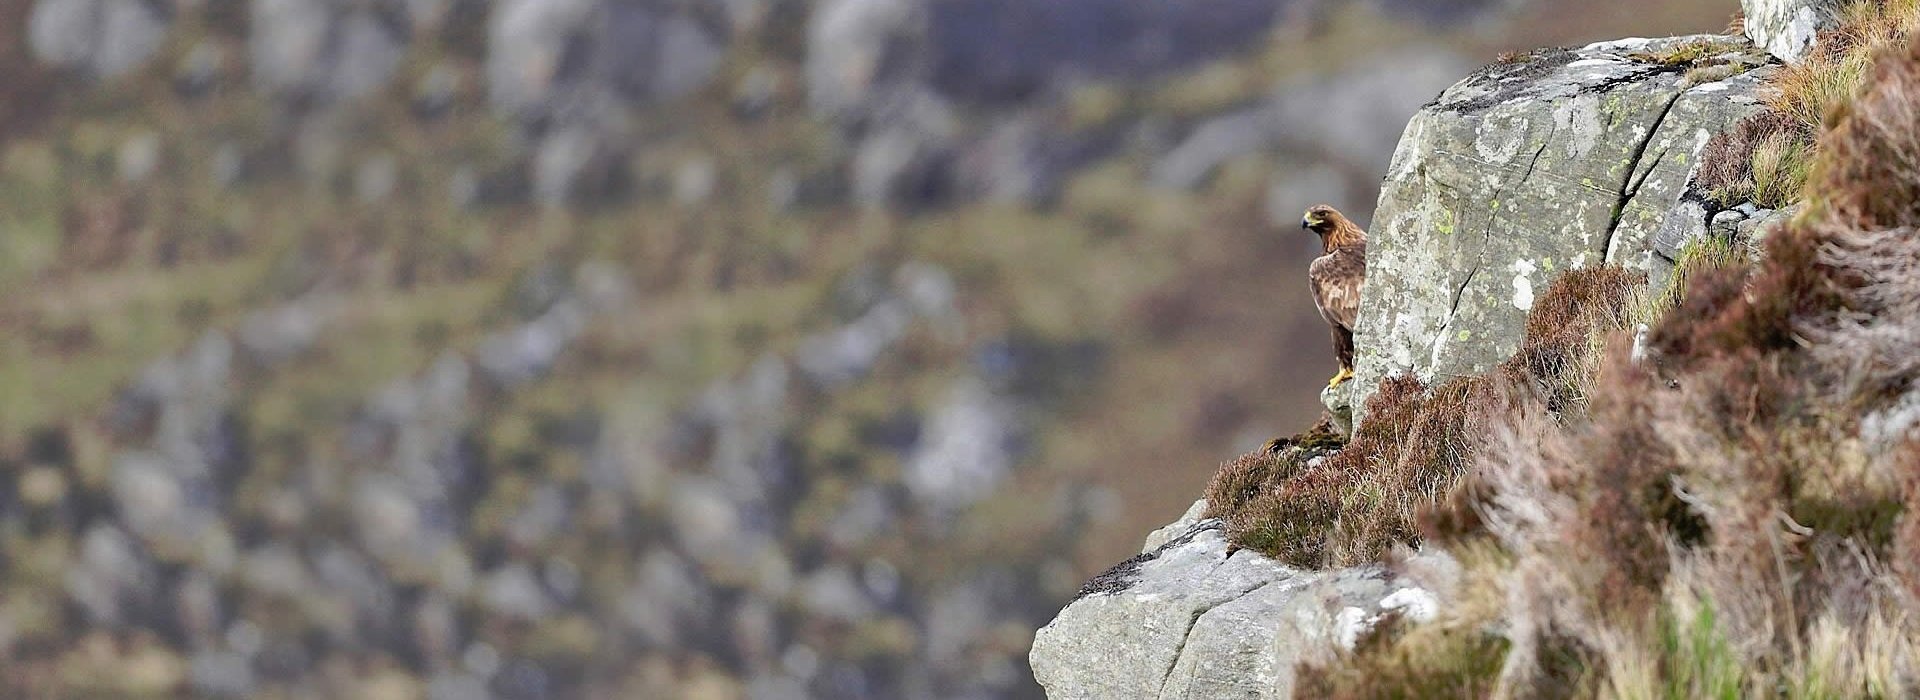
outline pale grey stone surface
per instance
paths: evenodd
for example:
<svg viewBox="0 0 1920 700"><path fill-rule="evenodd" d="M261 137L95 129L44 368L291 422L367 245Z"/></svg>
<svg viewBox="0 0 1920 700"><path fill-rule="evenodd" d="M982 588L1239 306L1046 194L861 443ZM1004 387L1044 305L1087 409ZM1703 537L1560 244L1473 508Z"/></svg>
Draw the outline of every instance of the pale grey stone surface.
<svg viewBox="0 0 1920 700"><path fill-rule="evenodd" d="M1207 519L1186 527L1177 537L1089 581L1078 598L1037 634L1029 659L1036 677L1051 698L1291 698L1297 663L1347 647L1389 614L1404 614L1415 620L1429 620L1437 613L1445 586L1425 585L1377 566L1321 572L1292 569L1249 550L1230 551L1221 522ZM1429 566L1425 570L1451 572L1448 566Z"/></svg>
<svg viewBox="0 0 1920 700"><path fill-rule="evenodd" d="M1757 82L1765 69L1751 70L1717 82L1692 86L1686 66L1657 62L1655 53L1688 43L1710 43L1728 59L1749 67L1764 62L1739 38L1700 36L1652 40L1636 39L1537 53L1520 61L1491 66L1451 88L1412 119L1395 154L1370 231L1369 270L1357 335L1357 376L1349 398L1358 411L1384 377L1405 372L1430 382L1483 371L1516 351L1527 312L1556 274L1605 262L1648 271L1657 268L1655 235L1682 201L1688 177L1710 137L1755 110ZM1704 232L1711 212L1700 210L1697 223Z"/></svg>
<svg viewBox="0 0 1920 700"><path fill-rule="evenodd" d="M1836 14L1843 4L1840 0L1742 0L1742 7L1745 14L1744 26L1747 36L1776 57L1788 62L1796 62L1804 58L1811 49L1819 31L1832 25Z"/></svg>

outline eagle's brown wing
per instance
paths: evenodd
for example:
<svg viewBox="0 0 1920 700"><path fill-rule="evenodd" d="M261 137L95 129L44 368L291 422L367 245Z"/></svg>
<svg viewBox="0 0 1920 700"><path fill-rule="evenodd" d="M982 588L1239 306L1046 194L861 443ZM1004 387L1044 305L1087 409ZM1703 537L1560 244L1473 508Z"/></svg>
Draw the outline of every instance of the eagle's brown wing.
<svg viewBox="0 0 1920 700"><path fill-rule="evenodd" d="M1314 301L1323 318L1334 326L1351 332L1355 325L1365 273L1365 247L1357 246L1337 249L1314 260L1310 265L1309 274Z"/></svg>

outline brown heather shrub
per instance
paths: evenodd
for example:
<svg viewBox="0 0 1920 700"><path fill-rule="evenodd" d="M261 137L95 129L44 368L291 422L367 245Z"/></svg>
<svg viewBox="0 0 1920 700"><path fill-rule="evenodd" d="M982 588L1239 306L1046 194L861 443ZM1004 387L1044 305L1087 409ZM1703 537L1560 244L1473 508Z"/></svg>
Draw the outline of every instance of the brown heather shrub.
<svg viewBox="0 0 1920 700"><path fill-rule="evenodd" d="M1805 227L1819 265L1830 272L1839 302L1810 324L1809 333L1821 338L1815 354L1828 364L1847 369L1862 396L1883 399L1901 394L1920 378L1920 350L1913 339L1920 338L1920 191L1920 39L1899 51L1886 54L1873 70L1872 88L1848 108L1842 121L1822 142L1828 156L1816 171L1823 220Z"/></svg>
<svg viewBox="0 0 1920 700"><path fill-rule="evenodd" d="M1920 39L1876 62L1871 79L1872 91L1843 108L1841 122L1821 144L1829 154L1816 173L1823 201L1834 221L1850 228L1867 230L1920 227L1920 131L1913 126L1920 122Z"/></svg>
<svg viewBox="0 0 1920 700"><path fill-rule="evenodd" d="M1645 285L1644 275L1613 267L1573 271L1558 278L1541 296L1528 323L1520 352L1488 377L1455 378L1433 389L1411 377L1388 378L1367 402L1367 418L1346 446L1329 455L1322 427L1225 464L1208 488L1209 515L1225 519L1233 542L1300 567L1348 566L1376 560L1396 545L1420 543L1423 531L1470 532L1477 529L1470 509L1438 509L1454 518L1446 522L1427 516L1439 503L1460 501L1456 493L1483 438L1488 419L1498 411L1496 396L1500 383L1543 398L1555 413L1578 410L1598 349L1595 336L1624 328L1637 302L1635 291Z"/></svg>
<svg viewBox="0 0 1920 700"><path fill-rule="evenodd" d="M1376 559L1395 544L1418 542L1414 519L1421 508L1444 495L1468 464L1470 437L1465 421L1481 412L1468 407L1482 396L1478 380L1455 380L1430 395L1416 378L1394 378L1384 382L1368 404L1369 417L1350 442L1336 452L1323 449L1329 441L1317 431L1276 443L1224 465L1208 487L1209 516L1225 519L1232 542L1297 567L1314 568L1352 565Z"/></svg>
<svg viewBox="0 0 1920 700"><path fill-rule="evenodd" d="M1647 286L1646 274L1612 266L1572 271L1555 279L1530 312L1517 355L1501 364L1496 375L1509 384L1530 388L1546 402L1548 409L1556 414L1576 408L1584 399L1584 387L1591 386L1600 344L1607 334L1630 327L1634 311L1643 302L1639 293Z"/></svg>
<svg viewBox="0 0 1920 700"><path fill-rule="evenodd" d="M1920 601L1920 518L1914 515L1920 513L1920 439L1910 439L1888 457L1902 487L1904 512L1894 533L1892 547L1893 569L1911 598Z"/></svg>

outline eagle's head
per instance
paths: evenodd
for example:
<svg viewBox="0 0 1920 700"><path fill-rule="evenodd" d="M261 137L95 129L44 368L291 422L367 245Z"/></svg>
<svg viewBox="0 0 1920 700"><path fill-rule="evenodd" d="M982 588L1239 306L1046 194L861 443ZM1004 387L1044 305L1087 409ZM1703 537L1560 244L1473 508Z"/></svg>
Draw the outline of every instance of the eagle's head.
<svg viewBox="0 0 1920 700"><path fill-rule="evenodd" d="M1319 236L1324 247L1329 251L1339 248L1366 244L1366 234L1336 209L1325 204L1312 207L1304 215L1302 221L1303 228Z"/></svg>
<svg viewBox="0 0 1920 700"><path fill-rule="evenodd" d="M1317 205L1307 210L1302 221L1302 227L1316 234L1324 236L1339 228L1341 224L1345 222L1344 216L1330 205Z"/></svg>

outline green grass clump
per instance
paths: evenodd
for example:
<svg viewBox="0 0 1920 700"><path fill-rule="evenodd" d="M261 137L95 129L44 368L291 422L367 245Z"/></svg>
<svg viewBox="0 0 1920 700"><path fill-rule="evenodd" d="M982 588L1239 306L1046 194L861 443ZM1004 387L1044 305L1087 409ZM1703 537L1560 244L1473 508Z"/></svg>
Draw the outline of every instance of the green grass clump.
<svg viewBox="0 0 1920 700"><path fill-rule="evenodd" d="M1751 201L1764 209L1780 209L1788 207L1799 201L1808 178L1811 162L1812 143L1787 132L1779 132L1771 135L1757 146L1751 155L1752 186Z"/></svg>

